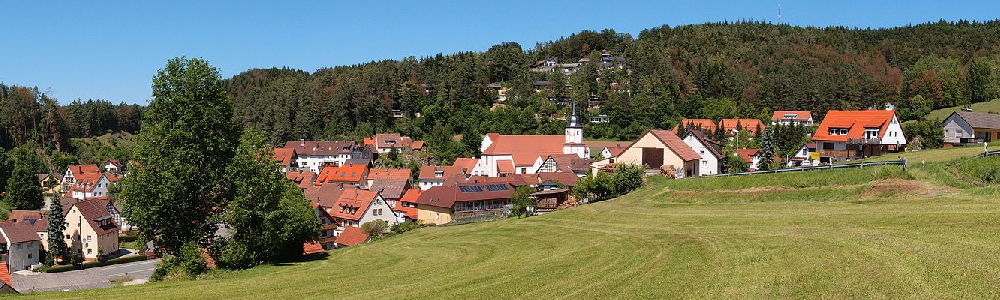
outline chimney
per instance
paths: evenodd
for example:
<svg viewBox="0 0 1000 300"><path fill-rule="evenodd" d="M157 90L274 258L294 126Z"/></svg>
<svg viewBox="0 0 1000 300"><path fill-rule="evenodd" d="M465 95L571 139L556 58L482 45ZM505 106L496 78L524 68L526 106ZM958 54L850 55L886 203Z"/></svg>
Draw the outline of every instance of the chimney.
<svg viewBox="0 0 1000 300"><path fill-rule="evenodd" d="M304 147L305 146L304 139L300 139L300 146Z"/></svg>

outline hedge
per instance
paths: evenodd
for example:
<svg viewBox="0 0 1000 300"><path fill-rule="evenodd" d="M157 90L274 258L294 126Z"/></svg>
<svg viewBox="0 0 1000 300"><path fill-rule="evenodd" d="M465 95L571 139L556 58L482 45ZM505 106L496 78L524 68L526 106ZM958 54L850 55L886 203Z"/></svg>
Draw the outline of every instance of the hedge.
<svg viewBox="0 0 1000 300"><path fill-rule="evenodd" d="M65 271L79 270L96 267L100 267L110 265L121 264L139 261L143 261L149 259L144 255L130 255L106 261L107 262L95 261L85 262L79 266L73 265L58 265L50 267L44 266L39 267L33 270L36 272L52 273L67 272Z"/></svg>

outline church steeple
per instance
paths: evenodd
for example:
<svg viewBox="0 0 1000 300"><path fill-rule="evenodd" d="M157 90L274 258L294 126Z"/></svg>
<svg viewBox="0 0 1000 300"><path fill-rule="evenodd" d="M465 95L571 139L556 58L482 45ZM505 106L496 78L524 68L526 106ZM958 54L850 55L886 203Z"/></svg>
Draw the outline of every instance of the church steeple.
<svg viewBox="0 0 1000 300"><path fill-rule="evenodd" d="M577 114L576 105L576 101L574 100L572 104L572 111L570 116L568 120L567 128L581 128L582 130L582 126L579 121Z"/></svg>

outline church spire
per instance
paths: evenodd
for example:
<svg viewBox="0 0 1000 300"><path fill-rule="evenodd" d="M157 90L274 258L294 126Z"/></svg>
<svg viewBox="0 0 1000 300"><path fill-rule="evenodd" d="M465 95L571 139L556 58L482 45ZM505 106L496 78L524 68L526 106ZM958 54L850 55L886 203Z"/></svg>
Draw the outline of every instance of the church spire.
<svg viewBox="0 0 1000 300"><path fill-rule="evenodd" d="M579 121L577 114L576 106L576 102L577 101L573 100L572 105L572 111L570 116L568 120L567 128L582 128L582 126Z"/></svg>

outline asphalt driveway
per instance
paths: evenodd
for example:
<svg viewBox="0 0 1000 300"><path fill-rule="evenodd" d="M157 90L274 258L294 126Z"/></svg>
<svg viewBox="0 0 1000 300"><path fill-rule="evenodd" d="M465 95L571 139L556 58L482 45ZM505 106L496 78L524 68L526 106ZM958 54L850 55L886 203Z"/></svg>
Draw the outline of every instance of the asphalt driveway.
<svg viewBox="0 0 1000 300"><path fill-rule="evenodd" d="M160 260L156 259L123 264L57 273L36 273L28 271L20 271L10 274L13 287L21 293L48 291L66 291L112 287L111 280L130 278L132 282L137 283L146 282Z"/></svg>

